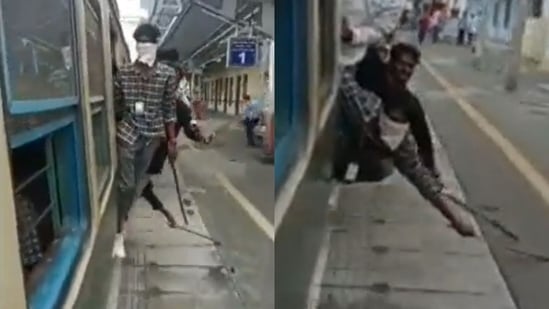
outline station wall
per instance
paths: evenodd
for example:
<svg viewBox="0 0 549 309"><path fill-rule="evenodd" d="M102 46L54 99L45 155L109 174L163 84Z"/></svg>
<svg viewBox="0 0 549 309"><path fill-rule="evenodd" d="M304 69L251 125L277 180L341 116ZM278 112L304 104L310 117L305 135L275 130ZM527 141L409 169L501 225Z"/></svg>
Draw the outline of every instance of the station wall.
<svg viewBox="0 0 549 309"><path fill-rule="evenodd" d="M244 94L248 94L253 99L258 99L262 97L264 93L266 85L265 80L265 72L259 68L248 68L244 69L232 68L226 68L224 63L220 63L212 65L203 73L200 88L202 92L201 96L208 105L209 110L225 113L232 115L236 115L242 113L242 101Z"/></svg>

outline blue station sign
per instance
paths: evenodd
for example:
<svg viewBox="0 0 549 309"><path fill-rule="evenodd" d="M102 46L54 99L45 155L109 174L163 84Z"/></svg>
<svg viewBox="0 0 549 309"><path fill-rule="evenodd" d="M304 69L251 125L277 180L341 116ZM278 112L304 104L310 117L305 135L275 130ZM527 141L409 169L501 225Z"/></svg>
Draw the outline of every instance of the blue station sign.
<svg viewBox="0 0 549 309"><path fill-rule="evenodd" d="M233 37L228 40L227 61L227 67L253 67L257 65L258 59L258 42L256 38L250 37Z"/></svg>

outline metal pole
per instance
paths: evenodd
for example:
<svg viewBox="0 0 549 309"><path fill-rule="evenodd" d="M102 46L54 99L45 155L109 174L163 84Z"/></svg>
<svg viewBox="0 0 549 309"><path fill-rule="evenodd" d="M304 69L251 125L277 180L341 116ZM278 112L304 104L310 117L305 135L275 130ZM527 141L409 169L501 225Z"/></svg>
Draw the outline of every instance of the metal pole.
<svg viewBox="0 0 549 309"><path fill-rule="evenodd" d="M518 81L522 58L522 53L523 39L527 14L528 5L527 0L519 0L517 3L517 18L513 26L513 29L510 55L508 61L509 65L506 72L504 83L504 87L507 91L511 92L516 90L518 86Z"/></svg>

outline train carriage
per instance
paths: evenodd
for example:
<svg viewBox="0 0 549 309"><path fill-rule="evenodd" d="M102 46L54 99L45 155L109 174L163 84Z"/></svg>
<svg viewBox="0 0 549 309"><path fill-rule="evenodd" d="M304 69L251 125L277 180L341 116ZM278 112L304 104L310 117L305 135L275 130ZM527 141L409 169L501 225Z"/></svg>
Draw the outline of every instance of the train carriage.
<svg viewBox="0 0 549 309"><path fill-rule="evenodd" d="M339 1L302 1L282 0L275 3L275 30L278 37L275 65L275 97L277 102L275 112L275 194L276 198L275 211L276 240L275 245L275 296L277 307L290 309L305 308L315 264L319 251L328 208L328 196L332 186L330 179L330 165L334 132L334 105L338 82L337 58L339 47Z"/></svg>
<svg viewBox="0 0 549 309"><path fill-rule="evenodd" d="M0 175L2 179L0 209L0 308L21 308L48 309L60 308L64 305L71 307L79 291L82 276L88 265L99 224L112 197L114 175L116 170L112 92L112 68L129 60L129 53L123 37L116 1L102 0L78 0L74 1L42 0L15 1L0 0L1 106L0 123L5 130L0 130Z"/></svg>

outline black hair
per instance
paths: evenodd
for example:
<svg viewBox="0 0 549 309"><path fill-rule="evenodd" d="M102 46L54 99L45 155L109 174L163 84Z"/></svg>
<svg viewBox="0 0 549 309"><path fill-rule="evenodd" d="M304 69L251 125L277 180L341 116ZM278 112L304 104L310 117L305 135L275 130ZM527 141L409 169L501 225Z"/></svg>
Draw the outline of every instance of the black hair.
<svg viewBox="0 0 549 309"><path fill-rule="evenodd" d="M178 77L180 79L183 75L183 70L179 64L180 57L179 52L175 49L162 49L157 51L157 60L171 67L175 70Z"/></svg>
<svg viewBox="0 0 549 309"><path fill-rule="evenodd" d="M408 55L412 56L416 63L419 63L421 58L421 53L419 49L413 45L408 43L401 43L403 42L396 44L391 47L390 56L391 59L398 59L403 55Z"/></svg>
<svg viewBox="0 0 549 309"><path fill-rule="evenodd" d="M133 39L137 40L142 37L146 37L152 39L156 42L160 37L160 30L154 25L149 23L146 23L139 25L136 29L133 35Z"/></svg>

